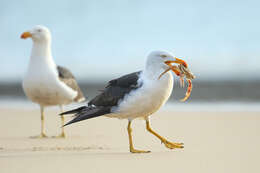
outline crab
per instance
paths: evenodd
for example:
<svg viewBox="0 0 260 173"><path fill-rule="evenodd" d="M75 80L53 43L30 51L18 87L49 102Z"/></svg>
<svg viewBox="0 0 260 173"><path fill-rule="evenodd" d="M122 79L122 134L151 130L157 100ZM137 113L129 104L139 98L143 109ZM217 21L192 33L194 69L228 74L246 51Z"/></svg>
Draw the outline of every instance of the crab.
<svg viewBox="0 0 260 173"><path fill-rule="evenodd" d="M180 86L183 87L184 87L185 81L184 82L185 77L188 83L188 87L184 98L179 101L185 102L189 97L191 93L192 89L192 80L195 79L195 75L190 71L188 67L183 65L184 64L181 64L177 66L174 65L174 66L170 64L166 64L170 67L162 73L159 77L159 79L166 73L171 70L178 76L180 77Z"/></svg>

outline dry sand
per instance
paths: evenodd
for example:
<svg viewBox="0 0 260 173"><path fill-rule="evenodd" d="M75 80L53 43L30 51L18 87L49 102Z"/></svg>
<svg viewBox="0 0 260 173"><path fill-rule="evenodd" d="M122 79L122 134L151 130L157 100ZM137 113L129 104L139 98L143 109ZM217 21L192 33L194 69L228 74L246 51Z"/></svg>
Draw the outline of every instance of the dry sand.
<svg viewBox="0 0 260 173"><path fill-rule="evenodd" d="M217 173L224 172L233 173L260 172L260 116L259 112L172 112L166 109L155 114L152 118L152 127L162 135L175 142L184 142L186 148L173 150L166 149L157 139L145 130L145 125L143 121L137 120L133 123L133 131L134 141L136 148L151 150L152 152L148 154L131 154L128 150L128 139L126 129L127 121L101 117L71 125L66 128L67 135L67 139L57 139L53 138L43 139L32 139L28 137L39 133L40 126L39 113L37 109L8 109L0 108L0 173L35 173L60 172L64 173L81 172L87 173L98 172L109 172L113 173L118 172L130 173L139 172L171 172L186 173L191 172L204 173ZM46 112L46 132L48 136L53 136L59 133L60 122L57 113L58 109L51 109Z"/></svg>

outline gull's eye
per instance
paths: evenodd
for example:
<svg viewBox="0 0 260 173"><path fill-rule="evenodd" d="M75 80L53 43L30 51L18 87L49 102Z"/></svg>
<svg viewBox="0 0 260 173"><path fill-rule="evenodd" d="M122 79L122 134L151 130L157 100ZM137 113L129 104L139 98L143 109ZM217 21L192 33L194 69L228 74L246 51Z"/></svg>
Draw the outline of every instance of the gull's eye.
<svg viewBox="0 0 260 173"><path fill-rule="evenodd" d="M42 32L42 30L40 29L36 30L39 32Z"/></svg>
<svg viewBox="0 0 260 173"><path fill-rule="evenodd" d="M160 56L160 57L165 58L168 56L164 54L163 54L161 55Z"/></svg>

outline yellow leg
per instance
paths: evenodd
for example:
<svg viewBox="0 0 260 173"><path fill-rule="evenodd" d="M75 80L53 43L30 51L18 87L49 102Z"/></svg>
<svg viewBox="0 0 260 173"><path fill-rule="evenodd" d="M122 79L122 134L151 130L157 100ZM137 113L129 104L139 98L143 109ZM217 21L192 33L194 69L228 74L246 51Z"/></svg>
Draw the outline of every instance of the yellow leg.
<svg viewBox="0 0 260 173"><path fill-rule="evenodd" d="M146 119L146 129L151 133L161 140L162 144L163 142L165 146L170 149L180 148L184 148L183 143L174 143L167 140L161 136L151 129L149 121L149 119Z"/></svg>
<svg viewBox="0 0 260 173"><path fill-rule="evenodd" d="M42 105L40 109L41 109L41 133L40 137L44 138L47 137L47 136L44 131L45 131L44 128L45 123L44 118L44 108Z"/></svg>
<svg viewBox="0 0 260 173"><path fill-rule="evenodd" d="M127 130L128 130L129 142L129 148L131 153L148 153L151 151L146 151L134 149L133 144L132 138L132 134L130 133L132 133L131 124L131 120L129 120Z"/></svg>
<svg viewBox="0 0 260 173"><path fill-rule="evenodd" d="M44 109L45 108L41 107L41 137L47 137L47 136L44 131L46 131L44 129L45 125L44 114Z"/></svg>
<svg viewBox="0 0 260 173"><path fill-rule="evenodd" d="M64 116L61 116L61 125L62 131L60 135L56 137L63 138L65 138L65 133L63 125L64 126L65 119L64 121ZM60 106L61 114L63 112L63 108L61 104Z"/></svg>
<svg viewBox="0 0 260 173"><path fill-rule="evenodd" d="M33 136L32 138L46 138L47 136L44 131L44 123L45 125L44 118L44 107L42 106L40 106L41 120L41 134L37 136Z"/></svg>

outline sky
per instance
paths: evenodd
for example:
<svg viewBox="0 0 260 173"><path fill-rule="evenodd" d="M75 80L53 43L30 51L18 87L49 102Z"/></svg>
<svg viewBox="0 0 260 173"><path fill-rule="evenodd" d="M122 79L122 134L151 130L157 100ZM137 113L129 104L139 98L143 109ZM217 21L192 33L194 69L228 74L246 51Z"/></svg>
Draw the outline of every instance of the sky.
<svg viewBox="0 0 260 173"><path fill-rule="evenodd" d="M260 1L254 0L243 1L239 0L200 0L196 1L188 0L179 1L175 0L98 0L77 0L71 1L67 0L59 1L48 0L42 1L30 0L24 1L0 0L0 60L0 81L21 81L27 69L32 45L32 40L20 40L20 34L38 24L47 26L52 31L52 52L56 63L69 68L77 78L83 81L95 81L108 80L129 73L143 69L147 54L154 50L167 50L186 61L198 79L207 80L216 80L223 79L227 80L236 79L240 80L255 79L260 80L260 9L259 11Z"/></svg>

